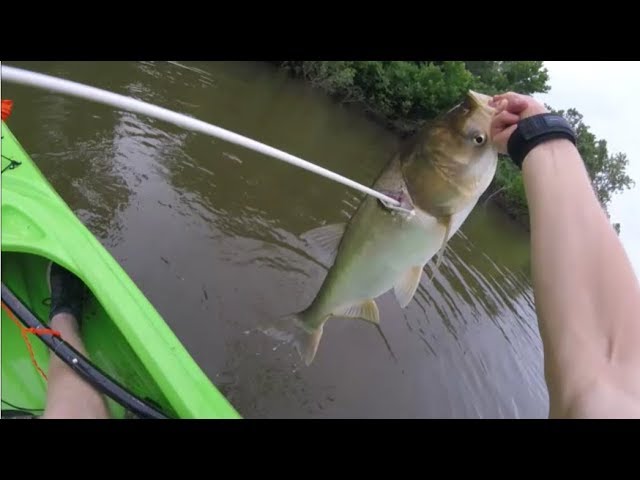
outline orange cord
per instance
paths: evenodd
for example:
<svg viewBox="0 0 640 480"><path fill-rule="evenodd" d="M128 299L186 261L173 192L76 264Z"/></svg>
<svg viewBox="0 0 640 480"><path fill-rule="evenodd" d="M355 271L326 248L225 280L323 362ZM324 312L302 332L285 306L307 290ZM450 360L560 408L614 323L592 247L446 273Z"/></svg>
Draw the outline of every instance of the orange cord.
<svg viewBox="0 0 640 480"><path fill-rule="evenodd" d="M27 346L32 362L37 370L47 382L47 377L37 363L31 345L27 336L27 333L31 333L37 335L52 335L57 337L61 337L60 331L44 328L25 328L15 316L11 310L7 306L3 301L2 304L2 308L6 311L8 315L20 329L21 335Z"/></svg>

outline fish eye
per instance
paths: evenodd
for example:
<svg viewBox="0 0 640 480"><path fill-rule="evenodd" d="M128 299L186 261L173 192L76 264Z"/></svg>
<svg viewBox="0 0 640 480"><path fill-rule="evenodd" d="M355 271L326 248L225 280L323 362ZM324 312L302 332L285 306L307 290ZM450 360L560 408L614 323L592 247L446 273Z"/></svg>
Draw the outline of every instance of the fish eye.
<svg viewBox="0 0 640 480"><path fill-rule="evenodd" d="M473 139L474 143L478 146L483 145L486 141L486 135L481 133L477 133L479 134L475 134Z"/></svg>

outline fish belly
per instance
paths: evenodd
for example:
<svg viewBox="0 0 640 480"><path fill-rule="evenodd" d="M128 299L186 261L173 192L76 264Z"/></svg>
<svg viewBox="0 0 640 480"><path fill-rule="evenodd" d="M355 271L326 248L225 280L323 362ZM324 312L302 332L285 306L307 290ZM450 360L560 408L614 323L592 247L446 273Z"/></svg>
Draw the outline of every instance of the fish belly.
<svg viewBox="0 0 640 480"><path fill-rule="evenodd" d="M414 218L407 219L400 214L392 214L375 203L367 201L361 215L357 216L346 232L334 264L330 270L319 296L321 307L317 309L322 316L329 314L339 308L377 297L392 289L404 274L414 266L424 266L442 245L445 233L445 227L424 214L417 214Z"/></svg>

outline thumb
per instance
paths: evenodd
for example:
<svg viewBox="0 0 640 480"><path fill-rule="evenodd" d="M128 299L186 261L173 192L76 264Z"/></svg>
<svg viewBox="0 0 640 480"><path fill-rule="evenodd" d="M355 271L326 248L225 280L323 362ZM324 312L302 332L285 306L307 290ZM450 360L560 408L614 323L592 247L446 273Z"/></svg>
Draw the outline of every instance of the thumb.
<svg viewBox="0 0 640 480"><path fill-rule="evenodd" d="M504 94L494 96L494 103L498 104L503 109L513 114L517 115L521 113L526 110L529 104L526 97L520 94L509 92Z"/></svg>

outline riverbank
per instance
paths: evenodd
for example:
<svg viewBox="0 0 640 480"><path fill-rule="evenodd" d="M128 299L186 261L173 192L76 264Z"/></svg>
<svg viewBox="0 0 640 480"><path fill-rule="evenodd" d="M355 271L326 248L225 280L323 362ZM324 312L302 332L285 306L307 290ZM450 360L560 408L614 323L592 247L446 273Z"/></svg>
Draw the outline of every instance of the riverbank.
<svg viewBox="0 0 640 480"><path fill-rule="evenodd" d="M479 79L464 69L462 62L449 62L442 71L414 68L412 74L422 70L426 73L414 79L418 88L411 91L409 87L410 80L408 76L389 74L385 75L381 70L383 62L271 62L279 68L321 90L338 102L366 116L402 139L410 137L423 125L424 119L435 116L443 109L447 109L467 88L476 88L484 92L494 93L496 89L480 84ZM497 205L510 217L528 231L529 225L529 216L520 172L514 167L508 158L504 157L500 161L494 180L483 196L481 202L490 201ZM420 79L429 84L428 88L420 90ZM357 72L354 63L360 63L365 72ZM442 90L442 96L433 95L436 90ZM451 82L454 77L458 82Z"/></svg>
<svg viewBox="0 0 640 480"><path fill-rule="evenodd" d="M517 91L524 94L544 93L549 91L548 76L542 62L528 61L496 62L464 62L316 61L280 61L271 63L326 93L340 103L356 110L402 138L408 137L415 133L426 120L451 107L470 88L490 95L506 91ZM612 195L632 186L633 182L626 172L628 161L624 153L609 155L605 141L595 137L584 123L581 114L573 109L566 112L557 112L566 115L578 135L578 148L593 181L594 189L605 211ZM529 215L521 171L506 157L501 157L494 180L483 196L481 202L489 201L497 205L510 217L524 228L529 230ZM615 227L619 233L619 223Z"/></svg>

